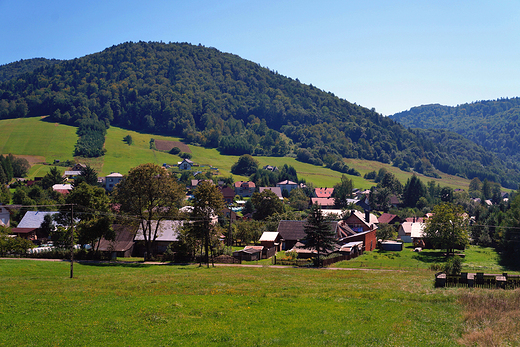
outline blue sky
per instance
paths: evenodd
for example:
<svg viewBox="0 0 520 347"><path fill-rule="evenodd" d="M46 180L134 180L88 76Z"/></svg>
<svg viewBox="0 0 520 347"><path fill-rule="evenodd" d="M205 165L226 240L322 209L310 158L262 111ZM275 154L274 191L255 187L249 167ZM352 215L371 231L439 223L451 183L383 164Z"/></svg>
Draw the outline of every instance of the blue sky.
<svg viewBox="0 0 520 347"><path fill-rule="evenodd" d="M452 105L481 100L520 96L520 1L348 1L294 1L284 0L244 1L234 0L146 1L69 1L0 0L0 64L37 57L70 59L101 51L107 47L128 41L188 42L212 47L235 54L305 83L310 84L350 101L388 115L419 105L433 103Z"/></svg>

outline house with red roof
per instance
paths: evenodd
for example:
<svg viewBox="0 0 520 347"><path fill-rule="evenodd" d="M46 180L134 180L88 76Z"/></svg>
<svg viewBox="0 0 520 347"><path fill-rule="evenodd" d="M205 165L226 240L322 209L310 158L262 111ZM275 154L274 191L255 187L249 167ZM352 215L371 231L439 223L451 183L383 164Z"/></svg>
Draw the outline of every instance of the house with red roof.
<svg viewBox="0 0 520 347"><path fill-rule="evenodd" d="M315 198L328 198L332 197L333 191L334 193L334 188L315 188L313 193Z"/></svg>
<svg viewBox="0 0 520 347"><path fill-rule="evenodd" d="M240 196L243 197L251 197L255 191L256 187L255 183L250 181L237 181L239 182L234 182L234 184L235 194Z"/></svg>

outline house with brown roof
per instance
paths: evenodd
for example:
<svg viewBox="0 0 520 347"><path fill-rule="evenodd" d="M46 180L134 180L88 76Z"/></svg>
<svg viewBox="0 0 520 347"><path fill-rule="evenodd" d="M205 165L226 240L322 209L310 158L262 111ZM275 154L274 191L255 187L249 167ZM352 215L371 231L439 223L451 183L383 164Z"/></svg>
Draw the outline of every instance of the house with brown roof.
<svg viewBox="0 0 520 347"><path fill-rule="evenodd" d="M116 236L114 240L107 240L103 238L99 241L98 250L99 251L108 255L113 259L120 257L130 257L132 254L134 246L135 227L130 226L126 225L121 225L117 224L112 226L114 230Z"/></svg>
<svg viewBox="0 0 520 347"><path fill-rule="evenodd" d="M401 221L400 217L399 217L396 215L388 213L383 213L378 219L378 223L381 224L393 224L391 225L402 222Z"/></svg>
<svg viewBox="0 0 520 347"><path fill-rule="evenodd" d="M277 251L281 251L282 242L281 241L282 238L279 232L269 232L265 231L261 236L259 240L260 244L265 247L269 249L275 247Z"/></svg>
<svg viewBox="0 0 520 347"><path fill-rule="evenodd" d="M224 201L229 204L233 202L235 195L235 191L232 189L226 186L227 187L219 187L219 189L222 194L224 198Z"/></svg>
<svg viewBox="0 0 520 347"><path fill-rule="evenodd" d="M264 246L245 246L244 249L233 252L233 257L246 261L256 261L262 259L262 253L264 249Z"/></svg>
<svg viewBox="0 0 520 347"><path fill-rule="evenodd" d="M235 194L240 196L243 197L251 197L255 191L256 187L255 183L250 181L237 181L239 182L234 182L234 184Z"/></svg>

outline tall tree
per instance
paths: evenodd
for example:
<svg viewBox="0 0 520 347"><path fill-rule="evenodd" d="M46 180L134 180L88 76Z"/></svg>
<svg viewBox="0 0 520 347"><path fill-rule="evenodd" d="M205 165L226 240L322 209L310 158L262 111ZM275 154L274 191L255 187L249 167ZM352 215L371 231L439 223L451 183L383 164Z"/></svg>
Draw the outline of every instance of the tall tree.
<svg viewBox="0 0 520 347"><path fill-rule="evenodd" d="M209 259L210 245L214 236L215 226L212 221L216 216L222 213L222 210L225 206L223 196L218 187L213 184L209 181L201 181L198 185L193 194L193 209L191 217L192 217L192 231L201 241L204 246L204 260L209 268Z"/></svg>
<svg viewBox="0 0 520 347"><path fill-rule="evenodd" d="M455 205L451 203L443 203L433 207L433 217L426 219L424 232L425 234L425 239L437 248L446 249L447 254L453 253L456 248L465 248L469 243L468 224L468 220L464 211L461 206Z"/></svg>
<svg viewBox="0 0 520 347"><path fill-rule="evenodd" d="M340 182L334 185L334 189L332 197L334 198L335 203L338 207L343 208L348 205L348 199L352 197L353 182L346 175L342 175Z"/></svg>
<svg viewBox="0 0 520 347"><path fill-rule="evenodd" d="M83 181L67 195L66 202L77 206L76 211L82 213L76 213L76 216L79 220L77 225L78 241L82 244L90 244L92 248L97 250L96 243L99 247L99 241L103 238L110 240L114 240L116 236L112 228L112 218L110 214L110 200L103 188L92 186Z"/></svg>
<svg viewBox="0 0 520 347"><path fill-rule="evenodd" d="M408 180L404 187L403 196L403 202L406 207L416 207L417 203L421 197L425 196L427 191L425 186L419 178L414 174Z"/></svg>
<svg viewBox="0 0 520 347"><path fill-rule="evenodd" d="M86 166L81 168L79 176L75 178L73 186L76 187L80 185L80 183L84 182L90 185L94 186L98 184L98 177L97 173L94 168L87 164Z"/></svg>
<svg viewBox="0 0 520 347"><path fill-rule="evenodd" d="M256 220L265 220L269 216L274 214L283 212L283 204L276 194L269 190L265 190L261 193L257 192L253 193L251 200L255 210L253 213L253 218Z"/></svg>
<svg viewBox="0 0 520 347"><path fill-rule="evenodd" d="M165 170L156 164L148 163L133 168L115 188L114 193L115 200L120 204L120 211L137 218L143 234L146 251L146 260L152 258L155 254L155 241L157 237L161 221L168 219L175 218L183 200L184 196L183 190L176 180ZM153 221L157 221L154 226Z"/></svg>
<svg viewBox="0 0 520 347"><path fill-rule="evenodd" d="M335 233L331 226L330 221L327 221L323 215L320 207L315 203L311 208L306 224L304 226L305 236L301 242L304 243L306 249L317 250L317 256L315 259L315 265L319 267L321 264L320 256L325 253L334 249L335 243Z"/></svg>
<svg viewBox="0 0 520 347"><path fill-rule="evenodd" d="M55 165L49 171L46 175L42 178L41 183L42 188L46 189L50 188L54 185L56 184L60 184L64 182L64 177L63 179L62 175Z"/></svg>
<svg viewBox="0 0 520 347"><path fill-rule="evenodd" d="M257 171L258 167L258 161L248 154L247 154L240 156L238 160L231 168L231 172L234 174L239 175L243 175L247 176L251 175Z"/></svg>

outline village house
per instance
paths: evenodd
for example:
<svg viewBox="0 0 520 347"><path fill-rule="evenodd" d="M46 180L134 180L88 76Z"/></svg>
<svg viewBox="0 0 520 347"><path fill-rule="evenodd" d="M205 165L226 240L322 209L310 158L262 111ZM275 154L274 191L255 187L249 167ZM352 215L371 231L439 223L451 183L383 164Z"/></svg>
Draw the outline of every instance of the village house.
<svg viewBox="0 0 520 347"><path fill-rule="evenodd" d="M233 202L235 195L235 191L232 189L228 187L219 187L219 189L223 196L225 202L229 204L230 204Z"/></svg>
<svg viewBox="0 0 520 347"><path fill-rule="evenodd" d="M108 191L112 191L116 184L123 180L124 176L122 174L115 172L114 172L105 177L105 189Z"/></svg>
<svg viewBox="0 0 520 347"><path fill-rule="evenodd" d="M334 191L334 188L315 188L313 194L314 197L317 198L331 198Z"/></svg>
<svg viewBox="0 0 520 347"><path fill-rule="evenodd" d="M183 161L179 163L178 164L179 169L184 170L191 170L194 165L194 162L188 159L183 159Z"/></svg>
<svg viewBox="0 0 520 347"><path fill-rule="evenodd" d="M406 221L401 224L398 230L398 236L403 242L408 243L417 242L423 238L425 225L422 221Z"/></svg>
<svg viewBox="0 0 520 347"><path fill-rule="evenodd" d="M292 190L298 188L298 184L292 181L288 180L283 180L285 181L278 182L275 187L279 187L283 193L284 189L285 191L286 189L288 196Z"/></svg>
<svg viewBox="0 0 520 347"><path fill-rule="evenodd" d="M156 240L155 241L155 250L156 254L162 254L167 250L171 243L177 244L179 241L179 232L183 225L183 221L173 220L161 220L160 222ZM133 255L142 257L146 251L144 243L144 238L142 226L139 226L134 238L135 243L134 248ZM152 232L154 232L157 225L157 221L152 221L151 224Z"/></svg>
<svg viewBox="0 0 520 347"><path fill-rule="evenodd" d="M41 225L46 215L50 215L52 216L60 212L54 211L27 211L22 219L16 228L11 228L11 233L18 236L32 241L37 244L46 243L49 237L50 236L41 230ZM56 226L55 221L52 225Z"/></svg>
<svg viewBox="0 0 520 347"><path fill-rule="evenodd" d="M239 182L234 182L235 194L240 196L243 197L251 197L255 191L256 187L255 183L250 181L237 181Z"/></svg>
<svg viewBox="0 0 520 347"><path fill-rule="evenodd" d="M103 238L98 243L97 250L105 254L105 256L114 259L120 257L131 257L133 250L134 246L134 242L135 228L125 225L114 225L112 226L116 236L114 240L107 240Z"/></svg>
<svg viewBox="0 0 520 347"><path fill-rule="evenodd" d="M282 247L281 239L281 235L277 232L263 232L259 240L260 244L268 249L270 249L274 247L277 251L281 251L281 245Z"/></svg>
<svg viewBox="0 0 520 347"><path fill-rule="evenodd" d="M282 191L280 187L260 187L259 190L260 194L261 193L266 190L269 190L276 194L279 199L283 200Z"/></svg>
<svg viewBox="0 0 520 347"><path fill-rule="evenodd" d="M322 208L333 208L335 205L335 199L330 197L312 197L311 199L311 203L312 205L316 204Z"/></svg>

